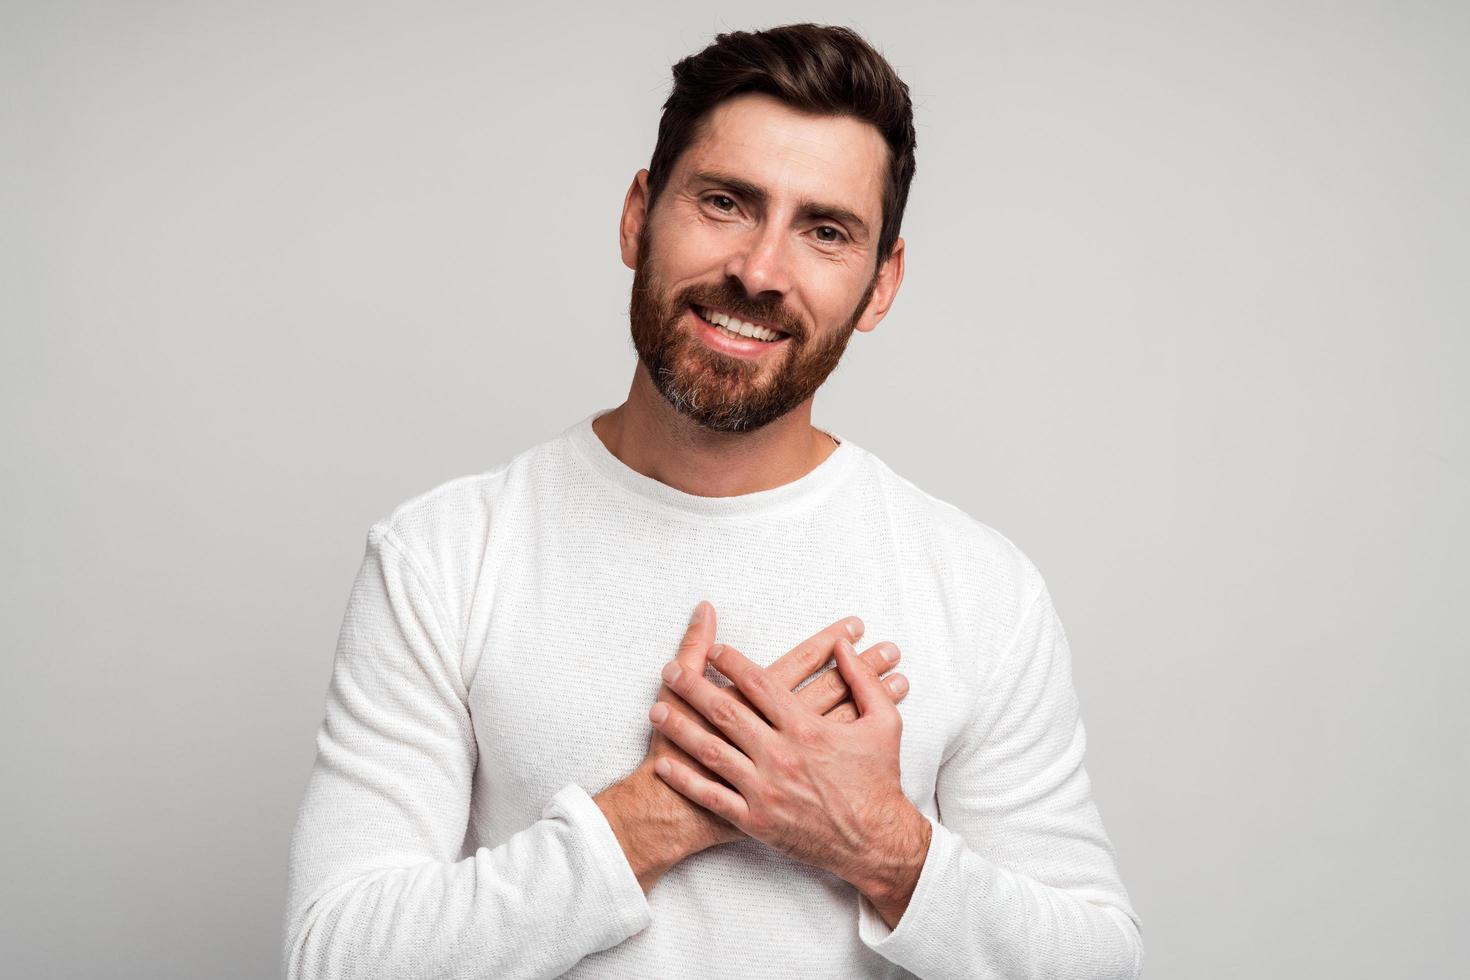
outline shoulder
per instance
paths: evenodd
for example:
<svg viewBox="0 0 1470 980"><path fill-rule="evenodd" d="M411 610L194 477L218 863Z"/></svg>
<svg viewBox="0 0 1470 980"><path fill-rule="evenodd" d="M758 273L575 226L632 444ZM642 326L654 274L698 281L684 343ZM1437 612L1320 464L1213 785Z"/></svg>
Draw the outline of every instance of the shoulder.
<svg viewBox="0 0 1470 980"><path fill-rule="evenodd" d="M373 523L368 537L385 539L391 547L417 563L432 565L435 557L462 550L485 529L510 465L507 461L479 474L468 474L445 480L398 503L384 516Z"/></svg>
<svg viewBox="0 0 1470 980"><path fill-rule="evenodd" d="M895 547L905 553L909 561L923 563L952 588L959 609L970 609L977 615L976 631L1001 635L1014 627L1044 585L1041 573L1029 556L1006 534L957 505L917 486L871 453L867 453L873 482L882 500L885 513L894 529Z"/></svg>
<svg viewBox="0 0 1470 980"><path fill-rule="evenodd" d="M532 446L482 472L449 478L398 503L368 529L368 546L391 550L394 557L407 563L428 588L450 608L458 620L464 618L493 542L515 534L514 520L528 508L515 506L515 498L532 497L567 449L559 435Z"/></svg>
<svg viewBox="0 0 1470 980"><path fill-rule="evenodd" d="M373 527L416 550L438 550L486 530L506 498L517 494L526 485L554 475L553 470L564 463L569 447L563 433L531 446L486 470L445 480L397 504L386 516L376 522Z"/></svg>

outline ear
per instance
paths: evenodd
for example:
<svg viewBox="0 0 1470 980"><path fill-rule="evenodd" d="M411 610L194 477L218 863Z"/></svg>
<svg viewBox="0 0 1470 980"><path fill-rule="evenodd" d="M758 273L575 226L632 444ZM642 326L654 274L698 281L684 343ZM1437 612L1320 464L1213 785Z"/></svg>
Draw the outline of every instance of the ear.
<svg viewBox="0 0 1470 980"><path fill-rule="evenodd" d="M636 269L638 245L641 230L647 218L648 170L642 169L636 173L625 197L619 228L620 250L623 263L630 269Z"/></svg>
<svg viewBox="0 0 1470 980"><path fill-rule="evenodd" d="M866 307L855 327L856 330L867 331L874 329L887 313L895 298L902 281L904 272L904 240L901 236L896 241L892 251L879 268L872 294Z"/></svg>

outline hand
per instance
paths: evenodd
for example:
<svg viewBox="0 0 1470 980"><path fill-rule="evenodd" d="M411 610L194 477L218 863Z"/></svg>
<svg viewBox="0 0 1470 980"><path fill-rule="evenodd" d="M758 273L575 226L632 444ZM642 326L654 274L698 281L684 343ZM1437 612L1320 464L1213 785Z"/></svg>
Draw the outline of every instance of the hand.
<svg viewBox="0 0 1470 980"><path fill-rule="evenodd" d="M653 773L660 759L677 760L706 772L660 732L654 731L647 756L631 774L593 797L605 814L646 893L672 864L709 847L741 838L745 835L721 818L684 798ZM791 691L829 661L837 638L862 636L863 624L856 616L837 621L795 646L770 666L768 675ZM794 694L802 703L836 723L855 720L856 712L840 673L831 670ZM716 633L716 616L711 604L701 601L679 647L675 662L698 676L704 673L707 653ZM862 656L877 671L889 669L899 658L898 648L889 642L871 645ZM665 686L660 688L658 700L690 719L699 717ZM895 673L886 679L889 697L900 701L908 689L906 678ZM712 738L714 730L700 719Z"/></svg>
<svg viewBox="0 0 1470 980"><path fill-rule="evenodd" d="M861 717L843 725L815 711L763 669L726 644L710 648L708 660L735 684L743 700L675 660L663 672L668 687L721 732L722 736L657 702L649 714L654 726L693 758L663 757L656 762L655 772L677 791L745 833L800 861L831 871L862 891L892 926L907 905L927 851L932 828L902 791L899 764L901 718L875 670L858 657L850 642L840 638L836 645L837 666L850 688Z"/></svg>
<svg viewBox="0 0 1470 980"><path fill-rule="evenodd" d="M836 621L779 658L768 670L775 681L791 691L829 661L837 640L861 637L864 627L860 619L853 617ZM858 715L840 671L829 671L795 693L795 697L816 713L824 713L833 723L855 721ZM690 853L742 838L745 834L708 810L694 804L678 793L668 793L667 802L673 811L682 814L693 829ZM716 636L716 615L712 605L702 601L675 657L682 668L703 675L708 651ZM651 773L660 759L680 760L706 776L712 775L655 728L644 763ZM660 688L656 703L664 703L713 735L716 730L665 685ZM897 646L889 643L870 646L862 656L878 672L890 669L900 657ZM907 679L898 673L887 678L889 696L897 702L907 693ZM749 708L750 703L736 690L729 693ZM668 791L663 781L654 779L653 784Z"/></svg>

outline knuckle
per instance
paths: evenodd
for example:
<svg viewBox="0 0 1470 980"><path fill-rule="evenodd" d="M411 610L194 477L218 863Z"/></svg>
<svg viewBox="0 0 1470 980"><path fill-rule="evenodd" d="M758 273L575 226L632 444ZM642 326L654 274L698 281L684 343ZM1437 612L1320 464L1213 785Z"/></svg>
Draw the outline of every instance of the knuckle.
<svg viewBox="0 0 1470 980"><path fill-rule="evenodd" d="M808 723L796 723L790 730L790 737L800 745L809 746L816 744L819 739L819 731L815 726Z"/></svg>
<svg viewBox="0 0 1470 980"><path fill-rule="evenodd" d="M816 644L807 639L792 650L793 658L803 676L808 673L817 665L820 651Z"/></svg>
<svg viewBox="0 0 1470 980"><path fill-rule="evenodd" d="M840 705L827 714L828 718L834 721L844 723L856 720L856 713L854 707L849 703L845 703Z"/></svg>
<svg viewBox="0 0 1470 980"><path fill-rule="evenodd" d="M824 682L819 685L813 684L806 700L823 712L835 706L845 699L846 693L845 689L833 686L828 682Z"/></svg>
<svg viewBox="0 0 1470 980"><path fill-rule="evenodd" d="M741 676L741 686L764 692L769 689L769 679L764 671L758 665L752 665L743 670Z"/></svg>
<svg viewBox="0 0 1470 980"><path fill-rule="evenodd" d="M706 743L699 748L697 758L703 765L712 770L717 770L720 766L724 759L724 752L722 746L717 742L712 741Z"/></svg>
<svg viewBox="0 0 1470 980"><path fill-rule="evenodd" d="M827 673L823 679L824 687L824 693L838 700L846 697L849 692L848 686L838 671L834 670Z"/></svg>
<svg viewBox="0 0 1470 980"><path fill-rule="evenodd" d="M737 708L734 702L727 697L722 697L711 706L710 719L720 728L728 730L736 725L739 717Z"/></svg>

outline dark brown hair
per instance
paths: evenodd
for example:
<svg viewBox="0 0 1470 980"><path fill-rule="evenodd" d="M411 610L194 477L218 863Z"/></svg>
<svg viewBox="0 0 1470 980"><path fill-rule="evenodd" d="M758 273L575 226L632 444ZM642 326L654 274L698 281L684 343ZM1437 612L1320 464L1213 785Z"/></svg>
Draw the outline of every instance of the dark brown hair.
<svg viewBox="0 0 1470 980"><path fill-rule="evenodd" d="M703 123L717 104L735 95L748 92L767 93L798 110L827 115L849 116L871 123L880 131L889 148L889 167L883 195L883 217L877 252L880 265L895 245L915 167L915 135L909 89L882 55L850 28L801 23L752 32L738 31L720 34L709 47L676 63L672 69L674 85L663 109L648 178L650 210L663 189L681 153L698 138Z"/></svg>

